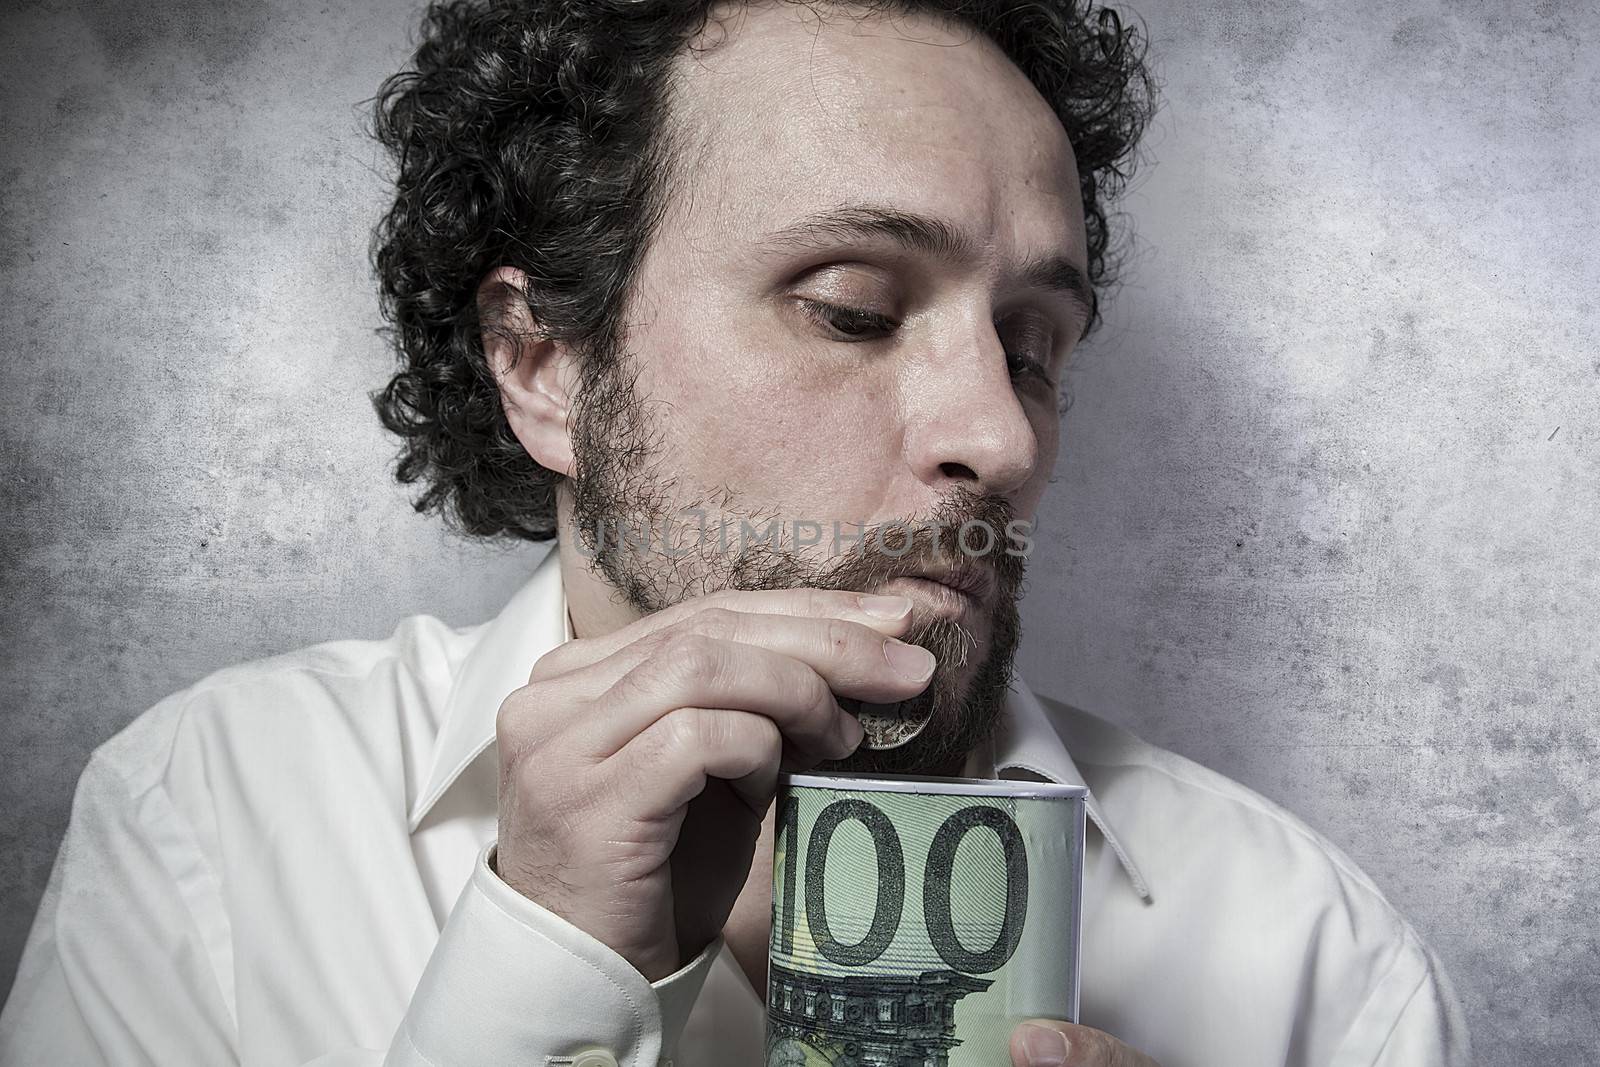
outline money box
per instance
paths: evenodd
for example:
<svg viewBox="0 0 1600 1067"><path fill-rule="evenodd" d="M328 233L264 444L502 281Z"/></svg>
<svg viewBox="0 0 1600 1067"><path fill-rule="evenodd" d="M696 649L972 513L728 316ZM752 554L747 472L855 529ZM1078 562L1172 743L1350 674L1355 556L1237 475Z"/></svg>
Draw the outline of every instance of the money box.
<svg viewBox="0 0 1600 1067"><path fill-rule="evenodd" d="M1086 789L1050 783L834 773L783 775L778 788L767 997L767 1066L776 1067L987 1067L1008 1062L1007 1045L1014 1025L1031 1017L1077 1021L1079 953Z"/></svg>

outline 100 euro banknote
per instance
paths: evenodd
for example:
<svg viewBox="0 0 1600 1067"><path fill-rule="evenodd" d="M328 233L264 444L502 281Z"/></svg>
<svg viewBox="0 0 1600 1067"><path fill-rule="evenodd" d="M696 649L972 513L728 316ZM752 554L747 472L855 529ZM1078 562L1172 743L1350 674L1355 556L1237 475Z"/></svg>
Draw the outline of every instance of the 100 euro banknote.
<svg viewBox="0 0 1600 1067"><path fill-rule="evenodd" d="M779 787L767 1001L767 1067L991 1067L1008 1062L1007 1044L1014 1025L1026 1018L1077 1019L1085 789L1046 783L818 774L784 776Z"/></svg>

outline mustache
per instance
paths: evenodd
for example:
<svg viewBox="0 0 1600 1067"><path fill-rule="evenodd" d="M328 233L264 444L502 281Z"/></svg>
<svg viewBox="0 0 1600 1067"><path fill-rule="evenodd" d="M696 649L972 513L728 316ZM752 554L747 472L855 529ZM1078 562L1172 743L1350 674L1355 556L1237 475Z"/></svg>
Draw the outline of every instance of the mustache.
<svg viewBox="0 0 1600 1067"><path fill-rule="evenodd" d="M826 566L813 583L823 587L862 592L896 578L935 575L955 586L975 589L990 586L1007 597L1016 595L1025 569L1024 553L1007 550L1004 539L1016 521L1015 508L1007 499L958 486L926 515L868 525L857 543ZM985 551L977 551L966 535L973 530L985 530Z"/></svg>

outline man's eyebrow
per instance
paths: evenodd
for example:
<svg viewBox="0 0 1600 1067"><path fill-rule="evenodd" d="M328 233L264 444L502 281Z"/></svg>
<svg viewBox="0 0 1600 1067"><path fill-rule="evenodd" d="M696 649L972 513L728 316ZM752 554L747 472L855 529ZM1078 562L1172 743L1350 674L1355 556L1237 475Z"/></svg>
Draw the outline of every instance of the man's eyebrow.
<svg viewBox="0 0 1600 1067"><path fill-rule="evenodd" d="M907 249L954 263L969 263L978 258L977 242L957 227L939 217L870 205L846 205L811 214L764 237L757 245L764 251L774 253L799 249L821 249L840 241L885 238ZM1098 300L1083 270L1063 254L1046 254L1028 259L1005 279L1012 285L1061 293L1069 297L1081 310L1086 329L1093 318Z"/></svg>

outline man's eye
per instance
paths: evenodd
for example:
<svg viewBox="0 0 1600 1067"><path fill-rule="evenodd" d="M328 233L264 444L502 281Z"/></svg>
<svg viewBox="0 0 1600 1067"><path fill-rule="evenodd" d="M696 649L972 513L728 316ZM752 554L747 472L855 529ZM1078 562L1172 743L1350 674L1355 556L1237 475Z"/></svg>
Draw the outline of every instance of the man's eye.
<svg viewBox="0 0 1600 1067"><path fill-rule="evenodd" d="M1050 389L1056 389L1056 379L1050 377L1050 365L1035 358L1025 352L1017 352L1006 350L1005 359L1006 371L1010 371L1011 378L1030 381Z"/></svg>
<svg viewBox="0 0 1600 1067"><path fill-rule="evenodd" d="M1049 376L1047 365L1024 352L1008 350L1007 355L1008 372L1015 378L1033 377L1053 387L1055 383Z"/></svg>
<svg viewBox="0 0 1600 1067"><path fill-rule="evenodd" d="M871 340L892 333L898 324L891 319L878 313L835 305L820 301L805 299L799 301L808 317L836 335L838 340L857 341Z"/></svg>
<svg viewBox="0 0 1600 1067"><path fill-rule="evenodd" d="M891 334L900 325L886 316L874 312L802 298L800 302L807 316L841 341L856 342L872 340ZM1037 338L1024 335L1016 346L1006 345L1007 372L1015 379L1028 380L1033 384L1054 389L1057 384L1050 376L1047 362L1032 355L1027 349Z"/></svg>
<svg viewBox="0 0 1600 1067"><path fill-rule="evenodd" d="M1014 379L1029 379L1035 384L1048 386L1053 389L1056 384L1049 371L1049 364L1054 343L1052 330L1037 321L1024 319L997 323L997 330L1005 347L1008 371Z"/></svg>

